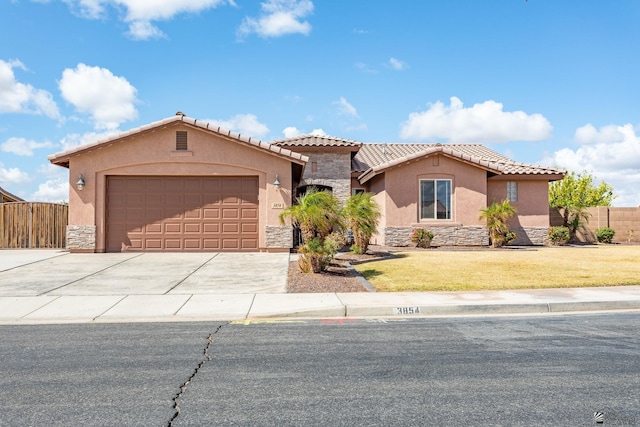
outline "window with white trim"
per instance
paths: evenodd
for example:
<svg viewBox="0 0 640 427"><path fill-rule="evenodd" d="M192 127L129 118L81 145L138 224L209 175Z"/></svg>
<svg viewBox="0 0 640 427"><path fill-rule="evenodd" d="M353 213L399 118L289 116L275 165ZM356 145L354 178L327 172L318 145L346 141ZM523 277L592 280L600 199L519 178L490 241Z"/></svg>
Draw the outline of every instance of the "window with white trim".
<svg viewBox="0 0 640 427"><path fill-rule="evenodd" d="M451 205L452 187L452 181L447 179L445 180L420 180L420 219L445 220L452 219L452 209Z"/></svg>
<svg viewBox="0 0 640 427"><path fill-rule="evenodd" d="M510 202L517 202L518 200L518 189L517 182L514 182L510 181L508 182L507 183L507 200Z"/></svg>

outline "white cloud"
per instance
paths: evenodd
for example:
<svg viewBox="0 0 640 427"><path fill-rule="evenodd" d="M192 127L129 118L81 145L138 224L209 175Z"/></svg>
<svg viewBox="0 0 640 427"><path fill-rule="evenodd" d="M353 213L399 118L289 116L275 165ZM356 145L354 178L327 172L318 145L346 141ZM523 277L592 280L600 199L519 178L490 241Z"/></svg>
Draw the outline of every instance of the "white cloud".
<svg viewBox="0 0 640 427"><path fill-rule="evenodd" d="M42 142L38 142L30 140L23 138L17 138L13 137L0 144L0 150L6 152L12 153L21 156L33 156L33 151L37 149L44 148L49 148L54 147L52 143L48 141Z"/></svg>
<svg viewBox="0 0 640 427"><path fill-rule="evenodd" d="M227 4L235 6L234 0L64 0L82 16L91 19L98 19L105 15L107 7L110 6L119 10L123 9L126 11L123 19L130 24L128 35L137 40L145 40L164 36L161 30L151 23L152 21L169 20L181 13L196 13L222 5Z"/></svg>
<svg viewBox="0 0 640 427"><path fill-rule="evenodd" d="M16 184L28 182L30 178L29 174L20 170L19 168L5 168L1 162L0 164L0 184Z"/></svg>
<svg viewBox="0 0 640 427"><path fill-rule="evenodd" d="M558 167L577 172L587 171L599 180L603 180L613 186L617 197L614 201L615 206L640 206L640 194L637 189L640 178L640 137L630 123L621 126L611 125L603 127L598 130L590 123L576 130L575 139L581 146L576 149L564 148L555 152L544 160L545 164Z"/></svg>
<svg viewBox="0 0 640 427"><path fill-rule="evenodd" d="M283 133L285 138L293 138L301 135L302 134L300 130L295 127L287 127L282 131Z"/></svg>
<svg viewBox="0 0 640 427"><path fill-rule="evenodd" d="M105 68L93 67L81 63L74 69L65 69L59 83L59 87L63 97L75 107L77 111L91 115L96 129L115 129L123 122L134 119L138 116L134 104L137 100L136 95L137 90L123 77L114 76L112 72Z"/></svg>
<svg viewBox="0 0 640 427"><path fill-rule="evenodd" d="M30 85L18 82L13 71L14 68L27 69L21 62L16 60L7 62L0 59L0 113L24 113L43 114L51 118L58 119L60 115L58 108L51 94L44 90L37 89Z"/></svg>
<svg viewBox="0 0 640 427"><path fill-rule="evenodd" d="M105 132L89 132L82 134L69 134L64 137L60 142L62 150L66 150L74 148L83 145L106 139L121 132L117 129L113 129Z"/></svg>
<svg viewBox="0 0 640 427"><path fill-rule="evenodd" d="M343 97L339 97L341 98L337 101L335 101L332 103L338 105L339 113L343 115L346 115L354 117L358 117L358 114L356 108L351 104Z"/></svg>
<svg viewBox="0 0 640 427"><path fill-rule="evenodd" d="M242 38L253 33L265 38L272 37L278 37L289 34L309 34L312 28L310 23L303 19L313 12L314 6L311 0L268 0L265 2L261 3L262 13L258 18L246 17L239 28L237 33L238 37Z"/></svg>
<svg viewBox="0 0 640 427"><path fill-rule="evenodd" d="M394 69L399 71L403 70L407 68L407 64L404 62L392 57L392 58L389 59L388 63L390 67Z"/></svg>
<svg viewBox="0 0 640 427"><path fill-rule="evenodd" d="M48 163L40 165L37 172L39 177L44 177L47 179L38 185L38 189L30 196L29 200L37 201L58 203L64 201L68 201L69 181L69 173L68 169Z"/></svg>
<svg viewBox="0 0 640 427"><path fill-rule="evenodd" d="M321 128L317 128L308 133L304 133L304 132L295 127L288 127L283 130L284 138L292 138L304 135L326 136L326 132Z"/></svg>
<svg viewBox="0 0 640 427"><path fill-rule="evenodd" d="M258 121L256 116L252 114L239 114L227 120L214 120L216 119L206 120L212 125L219 126L222 128L236 132L248 137L253 137L257 138L265 136L269 131L268 127Z"/></svg>
<svg viewBox="0 0 640 427"><path fill-rule="evenodd" d="M162 38L167 37L159 28L147 21L135 21L130 24L129 29L128 35L135 40L144 40Z"/></svg>
<svg viewBox="0 0 640 427"><path fill-rule="evenodd" d="M38 185L38 189L32 194L31 199L33 201L50 202L57 203L69 200L69 184L67 179L56 178L48 180Z"/></svg>
<svg viewBox="0 0 640 427"><path fill-rule="evenodd" d="M453 142L477 142L538 141L551 137L552 127L548 120L540 114L529 115L522 111L507 112L503 110L503 104L491 100L465 108L461 100L456 97L451 97L449 107L439 101L434 104L430 104L426 111L410 113L408 120L401 125L400 137L404 139L440 139Z"/></svg>

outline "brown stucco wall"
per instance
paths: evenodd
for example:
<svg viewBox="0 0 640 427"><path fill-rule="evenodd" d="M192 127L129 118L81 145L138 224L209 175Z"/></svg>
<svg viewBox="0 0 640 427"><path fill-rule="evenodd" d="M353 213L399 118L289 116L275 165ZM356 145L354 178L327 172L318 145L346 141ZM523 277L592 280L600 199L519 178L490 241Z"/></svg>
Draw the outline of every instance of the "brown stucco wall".
<svg viewBox="0 0 640 427"><path fill-rule="evenodd" d="M144 132L104 145L99 149L78 153L70 158L69 167L70 173L69 224L75 226L96 226L95 251L100 252L105 250L105 214L106 176L114 175L202 176L206 175L233 176L258 176L260 208L259 216L260 248L267 248L266 230L268 226L280 226L278 217L283 208L274 208L273 203L286 208L291 204L291 163L287 159L260 149L177 122L150 132ZM175 151L176 130L186 130L188 134L188 151ZM83 191L77 190L75 184L80 174L84 174L86 185ZM277 175L281 184L280 191L272 185Z"/></svg>
<svg viewBox="0 0 640 427"><path fill-rule="evenodd" d="M549 227L548 192L548 179L528 180L521 180L502 176L490 178L488 181L487 192L487 203L504 201L507 197L507 182L512 181L517 182L518 190L518 201L511 204L517 209L517 215L511 222L512 226L533 227Z"/></svg>
<svg viewBox="0 0 640 427"><path fill-rule="evenodd" d="M427 225L462 225L467 226L482 225L479 219L480 209L486 206L486 171L444 156L433 156L386 171L385 176L385 184L386 226L405 226L413 224ZM450 179L452 183L452 220L419 220L419 183L420 179Z"/></svg>

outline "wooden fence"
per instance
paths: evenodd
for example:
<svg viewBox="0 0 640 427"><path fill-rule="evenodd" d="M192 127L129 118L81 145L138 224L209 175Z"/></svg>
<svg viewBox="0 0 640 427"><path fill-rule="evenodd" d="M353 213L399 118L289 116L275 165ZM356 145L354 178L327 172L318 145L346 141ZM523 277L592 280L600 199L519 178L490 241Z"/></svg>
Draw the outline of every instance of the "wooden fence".
<svg viewBox="0 0 640 427"><path fill-rule="evenodd" d="M0 203L0 248L9 249L66 248L66 227L68 223L68 205L33 202L16 202L14 203Z"/></svg>

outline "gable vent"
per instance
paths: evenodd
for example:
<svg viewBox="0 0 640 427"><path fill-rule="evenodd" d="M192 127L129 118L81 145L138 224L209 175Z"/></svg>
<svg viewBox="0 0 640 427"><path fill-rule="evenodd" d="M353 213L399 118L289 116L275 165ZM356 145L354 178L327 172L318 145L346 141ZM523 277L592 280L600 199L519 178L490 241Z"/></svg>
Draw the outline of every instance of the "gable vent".
<svg viewBox="0 0 640 427"><path fill-rule="evenodd" d="M188 149L187 144L187 131L176 131L176 150L179 151L184 151Z"/></svg>

